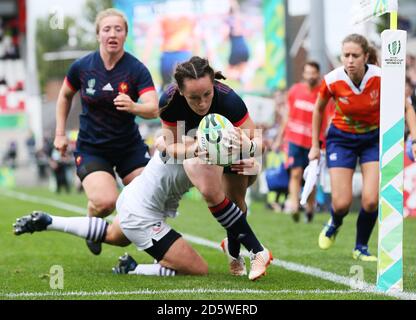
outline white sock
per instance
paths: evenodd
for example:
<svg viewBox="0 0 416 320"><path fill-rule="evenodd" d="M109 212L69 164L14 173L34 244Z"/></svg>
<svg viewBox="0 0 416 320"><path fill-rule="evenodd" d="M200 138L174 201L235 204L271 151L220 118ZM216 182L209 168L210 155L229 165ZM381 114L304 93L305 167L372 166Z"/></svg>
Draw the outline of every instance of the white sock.
<svg viewBox="0 0 416 320"><path fill-rule="evenodd" d="M174 276L176 275L176 271L172 269L166 268L157 263L155 264L138 264L134 271L130 271L129 274L133 274L151 276Z"/></svg>
<svg viewBox="0 0 416 320"><path fill-rule="evenodd" d="M108 224L104 219L93 217L60 217L51 215L52 220L51 224L47 226L47 230L52 230L59 231L72 234L89 240L98 241L102 241Z"/></svg>

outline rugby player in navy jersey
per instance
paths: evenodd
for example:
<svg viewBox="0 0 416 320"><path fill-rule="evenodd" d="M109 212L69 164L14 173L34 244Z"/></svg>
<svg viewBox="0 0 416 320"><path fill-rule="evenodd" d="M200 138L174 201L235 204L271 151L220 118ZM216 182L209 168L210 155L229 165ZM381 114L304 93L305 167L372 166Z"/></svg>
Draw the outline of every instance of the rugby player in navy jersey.
<svg viewBox="0 0 416 320"><path fill-rule="evenodd" d="M147 147L142 138L135 120L136 115L145 118L154 118L158 116L157 97L152 78L147 68L138 60L123 49L128 30L127 20L119 10L108 9L99 13L96 18L96 33L99 44L99 49L75 61L71 66L59 93L56 112L56 128L54 146L64 154L68 145L66 134L66 122L74 95L79 90L82 104L82 111L80 115L80 129L74 154L78 175L88 198L88 212L90 216L101 217L109 216L114 209L118 194L114 168L125 186L144 169L150 158ZM99 254L101 250L101 243L86 242L93 254Z"/></svg>
<svg viewBox="0 0 416 320"><path fill-rule="evenodd" d="M259 241L250 227L246 219L247 207L245 203L246 188L255 181L255 176L250 176L246 174L254 165L254 155L257 147L261 151L261 137L255 135L255 126L248 113L245 102L229 87L215 79L225 79L220 72L215 72L209 64L208 60L198 57L192 57L189 61L179 64L176 68L174 75L176 82L167 88L159 100L160 115L168 146L167 151L168 155L178 159L185 159L183 163L186 172L192 183L201 193L213 215L227 231L227 238L220 244L229 259L231 275L246 275L246 269L244 260L240 253L240 242L251 254L251 267L248 279L254 280L264 275L267 267L272 259L272 255ZM209 113L218 113L229 119L237 129L235 130L236 140L242 142L236 150L243 150L243 158L239 163L225 169L221 166L205 164L197 156L197 143L185 144L177 138L193 129L197 128L201 119ZM245 134L242 129L248 130L249 134ZM244 150L250 151L245 154Z"/></svg>

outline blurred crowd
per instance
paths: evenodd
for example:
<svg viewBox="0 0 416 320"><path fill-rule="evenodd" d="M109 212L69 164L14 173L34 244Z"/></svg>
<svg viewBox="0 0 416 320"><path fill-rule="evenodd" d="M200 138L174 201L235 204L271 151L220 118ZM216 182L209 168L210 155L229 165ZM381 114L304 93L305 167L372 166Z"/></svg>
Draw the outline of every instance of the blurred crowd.
<svg viewBox="0 0 416 320"><path fill-rule="evenodd" d="M413 106L416 107L416 94L415 90L416 86L416 55L408 54L406 58L406 75L409 80L409 89L411 92L411 97Z"/></svg>
<svg viewBox="0 0 416 320"><path fill-rule="evenodd" d="M74 163L72 153L73 149L73 145L68 149L67 153L63 156L53 147L53 139L50 135L44 137L41 147L36 148L34 133L30 132L25 141L25 151L18 147L19 145L18 141L14 140L9 141L7 148L4 150L2 158L1 165L14 171L19 170L30 170L30 168L36 167L37 178L36 179L36 184L46 183L52 191L59 193L63 191L69 193L74 189L82 192L82 188L74 173ZM18 161L21 159L25 159L25 161Z"/></svg>

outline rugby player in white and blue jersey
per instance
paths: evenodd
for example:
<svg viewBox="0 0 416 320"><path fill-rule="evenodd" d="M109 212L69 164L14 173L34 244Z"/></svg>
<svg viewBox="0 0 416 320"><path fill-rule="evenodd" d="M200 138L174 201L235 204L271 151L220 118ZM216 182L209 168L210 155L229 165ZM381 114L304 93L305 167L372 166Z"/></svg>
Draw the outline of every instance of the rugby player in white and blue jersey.
<svg viewBox="0 0 416 320"><path fill-rule="evenodd" d="M158 262L153 264L139 264L128 254L120 257L118 265L113 269L113 273L147 275L172 276L177 274L200 275L208 274L208 266L204 259L183 239L181 235L169 226L166 220L176 216L179 202L183 195L192 185L181 164L172 163L157 151L141 174L123 189L117 201L117 216L110 225L104 219L96 217L60 217L37 211L18 219L14 226L14 233L18 235L42 231L57 231L69 233L99 243L105 243L117 246L126 246L132 242L139 250L144 251L154 258ZM161 150L165 150L162 138L156 139L156 144Z"/></svg>

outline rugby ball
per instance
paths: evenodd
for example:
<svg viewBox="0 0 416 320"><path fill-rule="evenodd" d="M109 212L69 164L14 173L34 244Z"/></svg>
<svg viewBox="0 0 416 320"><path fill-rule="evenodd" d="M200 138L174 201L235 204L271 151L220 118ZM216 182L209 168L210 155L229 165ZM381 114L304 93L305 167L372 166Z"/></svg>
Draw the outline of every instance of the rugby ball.
<svg viewBox="0 0 416 320"><path fill-rule="evenodd" d="M232 123L225 117L219 114L212 113L205 116L200 122L197 131L197 137L199 148L208 153L207 158L209 163L224 166L229 166L239 158L239 153L235 152L232 154L229 147L229 141L230 133L234 127Z"/></svg>

